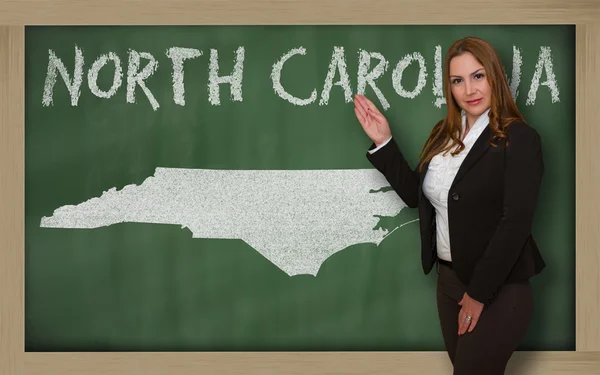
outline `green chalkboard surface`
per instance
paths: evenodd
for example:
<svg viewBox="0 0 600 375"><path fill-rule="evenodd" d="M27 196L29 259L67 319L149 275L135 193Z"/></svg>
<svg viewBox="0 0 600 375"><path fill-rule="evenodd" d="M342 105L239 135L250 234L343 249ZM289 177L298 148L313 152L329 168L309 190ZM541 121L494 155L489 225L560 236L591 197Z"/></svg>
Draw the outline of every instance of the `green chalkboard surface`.
<svg viewBox="0 0 600 375"><path fill-rule="evenodd" d="M546 170L533 232L549 267L532 281L537 308L521 350L574 350L575 248L574 222L575 130L575 28L570 26L383 26L26 27L25 175L25 351L402 350L444 350L435 301L436 272L422 274L417 209L407 208L365 158L370 142L354 116L352 96L363 92L386 114L398 144L413 166L433 125L445 115L441 63L448 47L457 39L471 34L488 40L498 49L522 114L542 137Z"/></svg>

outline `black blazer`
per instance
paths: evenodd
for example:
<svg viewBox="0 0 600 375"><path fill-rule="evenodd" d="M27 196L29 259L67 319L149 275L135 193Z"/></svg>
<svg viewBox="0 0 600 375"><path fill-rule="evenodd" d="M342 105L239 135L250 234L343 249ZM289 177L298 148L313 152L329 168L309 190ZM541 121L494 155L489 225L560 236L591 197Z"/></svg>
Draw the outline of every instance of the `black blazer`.
<svg viewBox="0 0 600 375"><path fill-rule="evenodd" d="M504 283L527 280L545 269L545 263L531 234L532 224L544 167L540 136L534 129L521 121L514 121L506 130L510 142L505 150L505 140L496 141L497 147L491 146L488 141L493 133L488 125L481 134L465 158L449 190L448 205L449 234L453 268L459 278L467 287L467 295L484 304L491 303ZM435 209L423 193L422 186L429 163L425 164L420 173L410 167L393 138L389 143L373 154L367 153L367 157L374 167L382 173L395 191L409 207L418 207L420 223L422 265L425 275L429 273L437 260L436 241L436 220Z"/></svg>

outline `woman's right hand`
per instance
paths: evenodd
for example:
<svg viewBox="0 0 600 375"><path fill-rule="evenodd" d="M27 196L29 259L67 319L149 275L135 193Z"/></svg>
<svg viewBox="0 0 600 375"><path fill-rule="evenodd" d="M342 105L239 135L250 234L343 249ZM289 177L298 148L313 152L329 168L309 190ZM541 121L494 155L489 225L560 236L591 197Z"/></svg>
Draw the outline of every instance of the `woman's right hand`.
<svg viewBox="0 0 600 375"><path fill-rule="evenodd" d="M354 110L359 121L368 137L372 140L377 147L386 141L391 137L391 133L388 122L372 102L364 96L357 94L354 100L355 107Z"/></svg>

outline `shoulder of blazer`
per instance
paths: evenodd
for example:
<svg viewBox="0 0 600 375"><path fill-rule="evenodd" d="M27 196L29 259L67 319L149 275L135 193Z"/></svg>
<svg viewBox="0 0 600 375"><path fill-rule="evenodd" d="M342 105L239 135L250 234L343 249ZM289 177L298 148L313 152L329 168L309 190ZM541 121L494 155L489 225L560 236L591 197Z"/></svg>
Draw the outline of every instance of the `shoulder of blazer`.
<svg viewBox="0 0 600 375"><path fill-rule="evenodd" d="M511 138L519 137L520 138L539 139L540 137L537 131L531 126L525 122L520 120L516 120L511 123L505 128L505 132L508 137L509 143L511 140Z"/></svg>

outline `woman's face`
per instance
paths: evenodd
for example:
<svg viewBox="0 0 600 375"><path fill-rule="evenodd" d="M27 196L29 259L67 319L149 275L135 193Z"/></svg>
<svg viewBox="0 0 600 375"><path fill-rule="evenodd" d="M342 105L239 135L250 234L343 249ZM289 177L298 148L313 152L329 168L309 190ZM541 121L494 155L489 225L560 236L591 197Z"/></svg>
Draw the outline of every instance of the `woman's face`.
<svg viewBox="0 0 600 375"><path fill-rule="evenodd" d="M487 79L487 73L484 68L475 58L472 54L467 52L459 56L454 57L451 61L449 70L451 90L454 98L460 107L466 112L469 125L473 125L474 121L491 106L491 88Z"/></svg>

